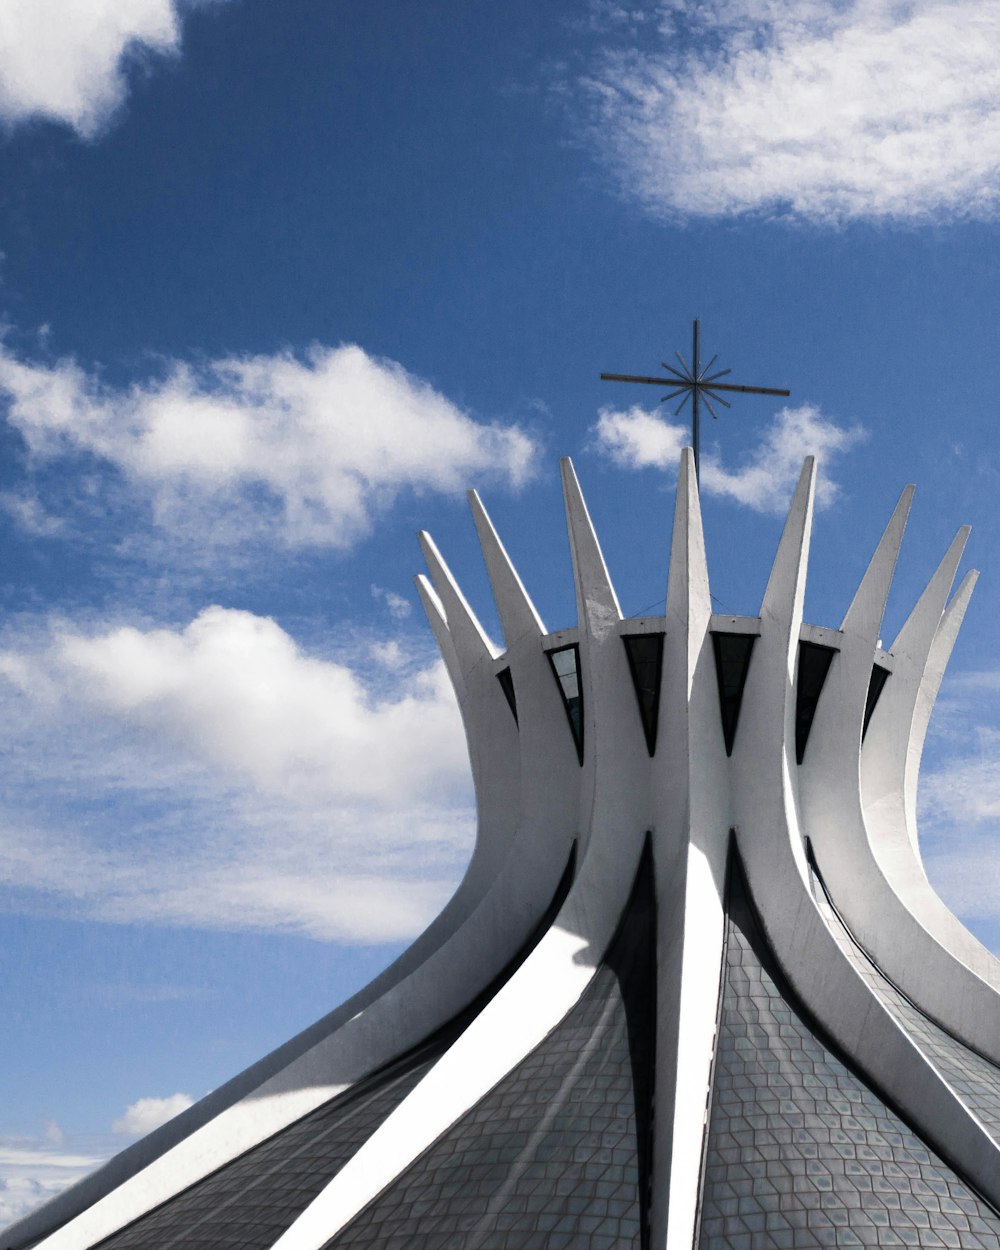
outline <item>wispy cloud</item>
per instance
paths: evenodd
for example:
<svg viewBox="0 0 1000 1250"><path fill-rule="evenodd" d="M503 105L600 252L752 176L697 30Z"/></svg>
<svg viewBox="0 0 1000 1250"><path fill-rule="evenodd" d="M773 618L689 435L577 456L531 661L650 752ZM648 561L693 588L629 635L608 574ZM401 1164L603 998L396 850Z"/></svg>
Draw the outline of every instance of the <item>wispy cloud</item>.
<svg viewBox="0 0 1000 1250"><path fill-rule="evenodd" d="M61 519L46 512L36 495L28 492L2 491L0 495L0 509L12 518L21 530L30 535L37 537L52 537L62 533L65 529L64 523Z"/></svg>
<svg viewBox="0 0 1000 1250"><path fill-rule="evenodd" d="M108 1151L78 1151L60 1147L62 1134L58 1130L58 1140L50 1130L54 1127L50 1125L43 1139L0 1137L0 1228L5 1227L82 1178L106 1159Z"/></svg>
<svg viewBox="0 0 1000 1250"><path fill-rule="evenodd" d="M620 174L623 189L656 216L719 216L751 212L831 223L860 219L994 218L1000 201L1000 5L994 0L855 0L836 4L805 0L666 0L653 8L661 16L658 38L643 27L641 42L607 53L584 84L597 116L593 137Z"/></svg>
<svg viewBox="0 0 1000 1250"><path fill-rule="evenodd" d="M391 590L372 584L371 589L372 598L384 601L390 615L397 620L404 620L411 614L412 604L408 599Z"/></svg>
<svg viewBox="0 0 1000 1250"><path fill-rule="evenodd" d="M845 428L824 417L815 406L781 409L742 465L728 469L713 452L702 453L701 462L701 493L729 499L760 512L781 514L787 506L805 456L813 454L818 458L817 507L828 507L836 498L840 488L829 472L833 462L867 436L861 426ZM690 443L690 430L638 407L623 411L603 409L593 430L595 448L620 467L628 469L653 468L676 474L681 449Z"/></svg>
<svg viewBox="0 0 1000 1250"><path fill-rule="evenodd" d="M39 116L73 127L84 138L94 138L122 105L127 95L129 65L141 57L178 53L180 46L182 9L219 0L89 0L85 3L67 3L63 0L4 0L0 21L0 120L11 126Z"/></svg>
<svg viewBox="0 0 1000 1250"><path fill-rule="evenodd" d="M376 661L368 674L334 659L307 654L272 620L216 607L175 629L100 628L84 633L64 625L12 641L0 654L0 755L11 778L0 813L1 905L102 919L231 928L272 928L338 940L395 941L415 934L445 901L469 852L472 824L468 770L458 713L441 665L415 661L400 651L391 665Z"/></svg>
<svg viewBox="0 0 1000 1250"><path fill-rule="evenodd" d="M948 904L967 921L1000 922L1000 783L1000 714L997 696L1000 686L1000 670L955 672L947 677L931 724L919 795L919 822L922 855L930 879Z"/></svg>
<svg viewBox="0 0 1000 1250"><path fill-rule="evenodd" d="M112 1130L115 1134L130 1136L143 1136L164 1124L192 1105L194 1100L184 1092L165 1097L144 1097L131 1104L112 1125Z"/></svg>
<svg viewBox="0 0 1000 1250"><path fill-rule="evenodd" d="M8 420L24 437L37 463L68 456L95 457L149 503L154 524L173 534L208 544L244 544L276 535L288 546L347 546L369 531L374 518L405 491L458 493L471 479L488 478L518 487L530 476L536 443L518 426L480 423L394 361L372 358L358 346L316 347L300 358L289 353L218 359L197 367L181 361L165 361L160 377L113 388L69 359L40 364L0 348L0 398L6 399Z"/></svg>

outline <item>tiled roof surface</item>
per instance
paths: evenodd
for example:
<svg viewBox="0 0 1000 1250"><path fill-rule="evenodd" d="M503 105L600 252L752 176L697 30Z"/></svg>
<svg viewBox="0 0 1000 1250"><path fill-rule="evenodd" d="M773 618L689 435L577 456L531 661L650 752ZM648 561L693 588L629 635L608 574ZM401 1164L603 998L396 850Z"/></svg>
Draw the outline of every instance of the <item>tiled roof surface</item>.
<svg viewBox="0 0 1000 1250"><path fill-rule="evenodd" d="M187 1250L263 1250L275 1241L432 1065L439 1051L420 1055L335 1098L194 1185L160 1207L100 1243L99 1250L167 1250L175 1247Z"/></svg>
<svg viewBox="0 0 1000 1250"><path fill-rule="evenodd" d="M832 905L822 881L813 872L812 879L814 897L833 934L854 965L897 1022L938 1069L966 1105L972 1109L996 1141L1000 1144L1000 1069L986 1059L970 1049L926 1016L887 979L859 946Z"/></svg>
<svg viewBox="0 0 1000 1250"><path fill-rule="evenodd" d="M731 882L724 986L703 1185L700 1250L799 1250L806 1247L837 1246L1000 1249L1000 1218L871 1091L815 1034L799 1013L770 955L749 904L739 865L735 862Z"/></svg>
<svg viewBox="0 0 1000 1250"><path fill-rule="evenodd" d="M383 1250L526 1250L625 1250L640 1247L647 1173L655 983L653 979L655 943L652 871L647 853L619 934L580 1001L551 1034L329 1244L339 1250L360 1246Z"/></svg>
<svg viewBox="0 0 1000 1250"><path fill-rule="evenodd" d="M574 847L547 910L514 958L466 1009L420 1047L336 1097L96 1245L92 1250L167 1250L178 1246L194 1250L266 1250L292 1223L415 1085L484 1005L523 962L556 915L572 881L575 864Z"/></svg>

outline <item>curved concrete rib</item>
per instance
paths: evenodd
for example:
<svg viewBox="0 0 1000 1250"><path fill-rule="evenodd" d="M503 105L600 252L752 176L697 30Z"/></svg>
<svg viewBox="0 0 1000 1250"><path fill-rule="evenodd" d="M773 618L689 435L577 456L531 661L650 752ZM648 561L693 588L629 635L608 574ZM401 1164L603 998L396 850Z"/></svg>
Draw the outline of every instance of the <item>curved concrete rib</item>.
<svg viewBox="0 0 1000 1250"><path fill-rule="evenodd" d="M810 835L835 905L882 970L931 1016L984 1055L1000 1045L999 964L976 944L932 892L920 866L913 815L916 775L929 715L976 576L970 573L945 607L964 539L960 533L894 644L890 677L861 748L861 725L881 621L913 491L905 489L838 631L802 625L816 465L806 460L785 522L758 619L742 618L738 627L756 633L731 759L725 754L712 638L713 616L692 452L684 451L678 478L665 618L625 622L573 466L565 460L561 471L580 620L573 629L548 636L477 495L469 496L508 649L498 653L430 538L421 537L433 581L417 578L418 590L458 696L472 759L479 823L476 848L463 883L441 915L395 965L347 1004L106 1169L102 1179L18 1227L13 1244L23 1247L73 1211L83 1212L41 1243L50 1250L83 1250L421 1041L458 1013L510 963L547 910L575 839L579 869L557 916L520 967L276 1244L282 1250L318 1250L519 1063L577 1003L605 954L623 915L649 829L657 895L656 1027L650 1243L654 1250L689 1250L695 1236L702 1140L724 947L726 862L732 829L765 937L799 1001L870 1083L989 1200L1000 1205L1000 1144L964 1100L940 1049L897 1011L837 918L814 897L804 835ZM665 631L657 738L650 758L622 634ZM802 765L796 764L796 689L801 638L834 649ZM547 651L577 645L585 731L582 768ZM515 720L496 674L508 669L519 710Z"/></svg>
<svg viewBox="0 0 1000 1250"><path fill-rule="evenodd" d="M350 1077L316 1076L313 1056L332 1036L410 976L458 930L491 885L510 848L517 804L494 802L495 815L481 811L476 846L461 883L441 913L392 965L345 1003L205 1097L187 1111L114 1157L109 1163L10 1227L6 1233L11 1245L29 1244L60 1228L56 1245L86 1246L170 1197L208 1169L221 1164L331 1096ZM417 587L463 709L470 707L460 665L440 599L424 579ZM487 776L477 776L477 797L517 793L518 784L509 767L496 772L505 755L499 750L486 761ZM541 846L553 845L552 862L540 865L539 912L544 908L546 882L553 890L572 838L555 833ZM269 1097L269 1113L258 1113L259 1100L282 1074L293 1085L296 1071L304 1071L301 1094ZM517 911L509 924L512 950L518 948L520 931L527 935L534 921ZM217 1134L219 1119L239 1126ZM508 758L518 761L516 743ZM179 1156L187 1156L188 1164L177 1164ZM481 743L483 734L472 733ZM538 861L538 851L528 857Z"/></svg>
<svg viewBox="0 0 1000 1250"><path fill-rule="evenodd" d="M827 879L831 894L856 936L884 973L930 1017L944 1024L951 1033L997 1064L1000 1060L1000 962L969 933L928 884L917 851L915 810L917 773L929 716L976 576L967 576L947 612L944 607L968 534L968 527L961 529L890 649L894 668L873 715L861 753L860 786L865 842L848 861L835 847L834 821L843 813L846 794L831 793L809 813L818 830L824 816L830 829L823 843L823 861L830 864Z"/></svg>
<svg viewBox="0 0 1000 1250"><path fill-rule="evenodd" d="M508 651L526 638L538 640L545 634L545 627L502 543L477 492L473 490L467 493L491 587Z"/></svg>
<svg viewBox="0 0 1000 1250"><path fill-rule="evenodd" d="M873 656L877 644L889 591L891 586L915 490L913 484L908 484L903 490L840 627L841 632L852 638L856 637L868 644ZM862 693L866 694L870 667L870 662ZM863 697L861 705L863 713L864 701Z"/></svg>
<svg viewBox="0 0 1000 1250"><path fill-rule="evenodd" d="M733 754L737 816L737 839L753 899L770 946L795 993L829 1036L840 1046L877 1089L993 1203L1000 1199L1000 1151L980 1123L912 1040L902 1031L841 949L812 896L789 763L794 760L794 687L789 677L800 632L812 497L811 484L800 480L762 607L762 630L747 682L741 728Z"/></svg>
<svg viewBox="0 0 1000 1250"><path fill-rule="evenodd" d="M623 825L622 837L629 837L628 829L648 829L652 816L649 794L650 764L624 646L620 637L621 611L572 462L566 457L561 463L565 510L577 599L581 689L583 694L584 756L580 787L580 829L584 845L598 826L606 837Z"/></svg>
<svg viewBox="0 0 1000 1250"><path fill-rule="evenodd" d="M464 678L456 649L448 625L444 606L436 591L424 573L414 576L413 581L429 624L431 628L454 690L461 706L464 693Z"/></svg>
<svg viewBox="0 0 1000 1250"><path fill-rule="evenodd" d="M915 857L920 856L916 814L919 767L930 717L964 617L979 575L975 569L966 573L944 612L924 663L912 717L906 756L906 772L903 792L907 832Z"/></svg>
<svg viewBox="0 0 1000 1250"><path fill-rule="evenodd" d="M916 775L930 714L959 628L977 578L976 572L967 573L943 617L928 655L913 710L907 751L906 782L911 792L888 796L865 808L866 822L874 857L898 904L929 937L935 950L929 965L916 958L897 931L898 958L885 958L882 951L894 924L891 916L886 917L885 934L873 941L868 931L857 935L885 972L925 1012L965 1042L995 1062L1000 1062L1000 961L967 930L936 893L926 878L916 840L915 801Z"/></svg>
<svg viewBox="0 0 1000 1250"><path fill-rule="evenodd" d="M589 855L559 916L527 960L456 1042L351 1159L288 1230L275 1243L274 1250L319 1250L529 1054L575 1005L589 983L611 939L625 905L639 859L634 847L620 847L612 876Z"/></svg>
<svg viewBox="0 0 1000 1250"><path fill-rule="evenodd" d="M885 602L909 504L907 490L896 509L844 621L836 654L815 715L807 752L799 772L799 796L803 822L824 865L826 885L851 928L882 970L930 1015L942 1020L976 1049L995 1054L1000 1046L1000 1001L983 980L970 976L968 955L974 941L931 890L912 851L910 839L899 834L906 820L900 786L895 801L896 822L878 822L877 814L862 806L859 755L863 710ZM958 621L943 634L944 621L932 636L930 628L946 594L965 539L960 533L903 631L904 644L883 697L895 682L895 708L910 709L906 760L896 751L896 759L914 778L926 725L950 646L934 648L937 636L954 638ZM924 680L925 696L914 689L917 662L935 673L932 693ZM893 743L871 743L872 757L885 757ZM873 734L887 733L886 721L873 719L865 750ZM978 948L979 965L1000 967L984 949Z"/></svg>
<svg viewBox="0 0 1000 1250"><path fill-rule="evenodd" d="M485 752L473 762L481 822L469 881L435 922L393 968L329 1016L193 1109L179 1133L139 1143L145 1149L120 1156L99 1173L10 1231L19 1245L57 1229L42 1243L51 1250L85 1250L412 1047L453 1017L511 961L545 911L563 871L576 830L564 811L551 828L538 827L552 806L546 800L523 811L524 788L518 781L523 744L493 671L493 650L432 542L424 539L440 594L423 584L421 596L442 639L446 663L450 652L461 679L457 691L472 742L481 753L485 744L511 741L510 751ZM550 702L559 701L551 679Z"/></svg>
<svg viewBox="0 0 1000 1250"><path fill-rule="evenodd" d="M576 754L559 691L543 647L545 628L477 493L469 492L470 503L507 648L494 667L508 667L519 711L519 790L499 789L495 801L509 808L511 792L519 793L519 827L524 838L575 837L579 824L579 781Z"/></svg>
<svg viewBox="0 0 1000 1250"><path fill-rule="evenodd" d="M459 660L463 676L478 666L492 662L499 653L479 622L429 534L422 530L417 537L429 569L434 588L443 606L454 648Z"/></svg>
<svg viewBox="0 0 1000 1250"><path fill-rule="evenodd" d="M570 848L566 842L559 848L561 863L554 863L553 845L537 839L518 839L517 851L506 857L495 883L469 917L410 974L299 1057L261 1082L257 1087L96 1203L40 1243L50 1250L84 1250L124 1226L420 1042L455 1015L500 972L522 946L553 895Z"/></svg>
<svg viewBox="0 0 1000 1250"><path fill-rule="evenodd" d="M571 770L586 796L581 807L581 859L578 875L556 920L521 967L454 1044L275 1245L275 1250L318 1250L522 1060L561 1021L583 993L605 953L625 907L639 861L643 835L643 787L629 786L630 772L645 755L638 724L632 741L625 712L638 721L634 709L606 704L630 694L626 661L616 627L620 614L575 475L568 464L564 467L568 518L581 611L579 640L585 695L604 727L619 728L619 735L590 741L586 768ZM596 804L593 783L586 778L590 770L600 770L602 780Z"/></svg>
<svg viewBox="0 0 1000 1250"><path fill-rule="evenodd" d="M494 672L495 650L430 536L422 532L419 539L434 581L434 588L418 577L417 586L454 687L464 725L476 799L477 831L475 848L453 910L459 918L458 902L465 902L461 917L468 913L485 886L495 876L510 847L518 825L519 811L509 796L517 793L520 785L518 731ZM457 673L451 674L450 656Z"/></svg>
<svg viewBox="0 0 1000 1250"><path fill-rule="evenodd" d="M557 683L545 651L546 643L544 626L478 496L472 491L469 498L490 582L508 650L498 659L494 668L508 667L518 707L519 788L518 801L520 837L524 840L557 838L561 843L579 836L580 780L576 750ZM510 805L511 790L499 791L496 801Z"/></svg>
<svg viewBox="0 0 1000 1250"><path fill-rule="evenodd" d="M795 809L797 801L794 782L794 683L799 636L801 630L806 571L812 523L815 488L815 458L808 457L797 484L762 601L760 613L761 630L747 676L740 722L733 753L734 786L743 804L749 802L756 821L780 828L786 809ZM804 877L806 862L801 838L788 843ZM734 813L739 824L740 807ZM760 761L759 769L754 766L754 758Z"/></svg>
<svg viewBox="0 0 1000 1250"><path fill-rule="evenodd" d="M619 603L570 458L566 457L560 461L567 523L577 598L578 616L581 626L586 619L589 632L597 638L612 630L622 617Z"/></svg>
<svg viewBox="0 0 1000 1250"><path fill-rule="evenodd" d="M654 1121L654 1170L660 1179L651 1196L651 1246L689 1250L693 1242L700 1185L700 1156L691 1144L701 1139L709 1085L724 932L723 904L727 834L731 821L728 767L722 735L709 626L712 609L699 497L691 449L682 451L674 515L666 607L663 676L657 746L653 769L656 886L658 901L657 963L656 1114Z"/></svg>
<svg viewBox="0 0 1000 1250"><path fill-rule="evenodd" d="M509 850L516 831L516 805L497 801L496 796L516 790L518 783L518 759L515 733L498 717L497 734L498 750L487 755L472 750L472 742L481 740L484 716L475 716L474 710L484 702L470 697L447 623L443 605L425 576L419 574L414 581L460 705L468 743L477 803L477 832L472 856L459 885L442 912L410 948L421 947L426 955L466 919L496 876ZM489 709L495 717L500 709L490 703Z"/></svg>
<svg viewBox="0 0 1000 1250"><path fill-rule="evenodd" d="M894 795L903 792L909 777L915 789L915 769L910 757L911 732L924 673L969 533L968 526L961 528L890 648L893 659L893 674L884 689L872 716L862 755L861 778L863 802L867 813L875 812Z"/></svg>

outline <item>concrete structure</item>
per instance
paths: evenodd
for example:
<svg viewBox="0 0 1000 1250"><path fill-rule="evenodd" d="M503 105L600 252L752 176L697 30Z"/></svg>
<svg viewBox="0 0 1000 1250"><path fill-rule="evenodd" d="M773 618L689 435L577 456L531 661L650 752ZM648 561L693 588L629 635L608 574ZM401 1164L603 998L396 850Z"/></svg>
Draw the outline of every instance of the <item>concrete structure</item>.
<svg viewBox="0 0 1000 1250"><path fill-rule="evenodd" d="M466 878L444 912L400 960L350 1002L9 1231L3 1246L71 1250L181 1247L298 1250L542 1247L769 1250L838 1245L1000 1248L1000 964L944 909L921 869L914 814L917 773L928 717L975 579L972 573L950 594L966 535L961 531L890 649L880 646L881 620L911 497L905 490L839 629L808 626L801 619L813 506L814 464L804 465L758 616L713 616L693 462L685 451L679 475L665 617L624 620L571 464L564 462L563 480L578 605L577 626L548 634L476 495L472 507L506 640L502 653L489 641L430 538L421 537L431 576L417 582L463 711L478 802L479 838Z"/></svg>

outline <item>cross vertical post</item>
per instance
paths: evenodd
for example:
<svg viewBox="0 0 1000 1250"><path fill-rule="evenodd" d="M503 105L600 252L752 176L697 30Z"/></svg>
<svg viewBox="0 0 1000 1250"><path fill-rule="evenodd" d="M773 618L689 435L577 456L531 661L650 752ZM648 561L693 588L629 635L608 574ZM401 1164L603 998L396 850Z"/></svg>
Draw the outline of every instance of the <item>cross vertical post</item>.
<svg viewBox="0 0 1000 1250"><path fill-rule="evenodd" d="M694 387L691 393L692 401L692 442L696 481L700 485L700 402L699 387ZM695 378L700 378L700 332L699 321L696 317L693 323L693 339L692 370Z"/></svg>

